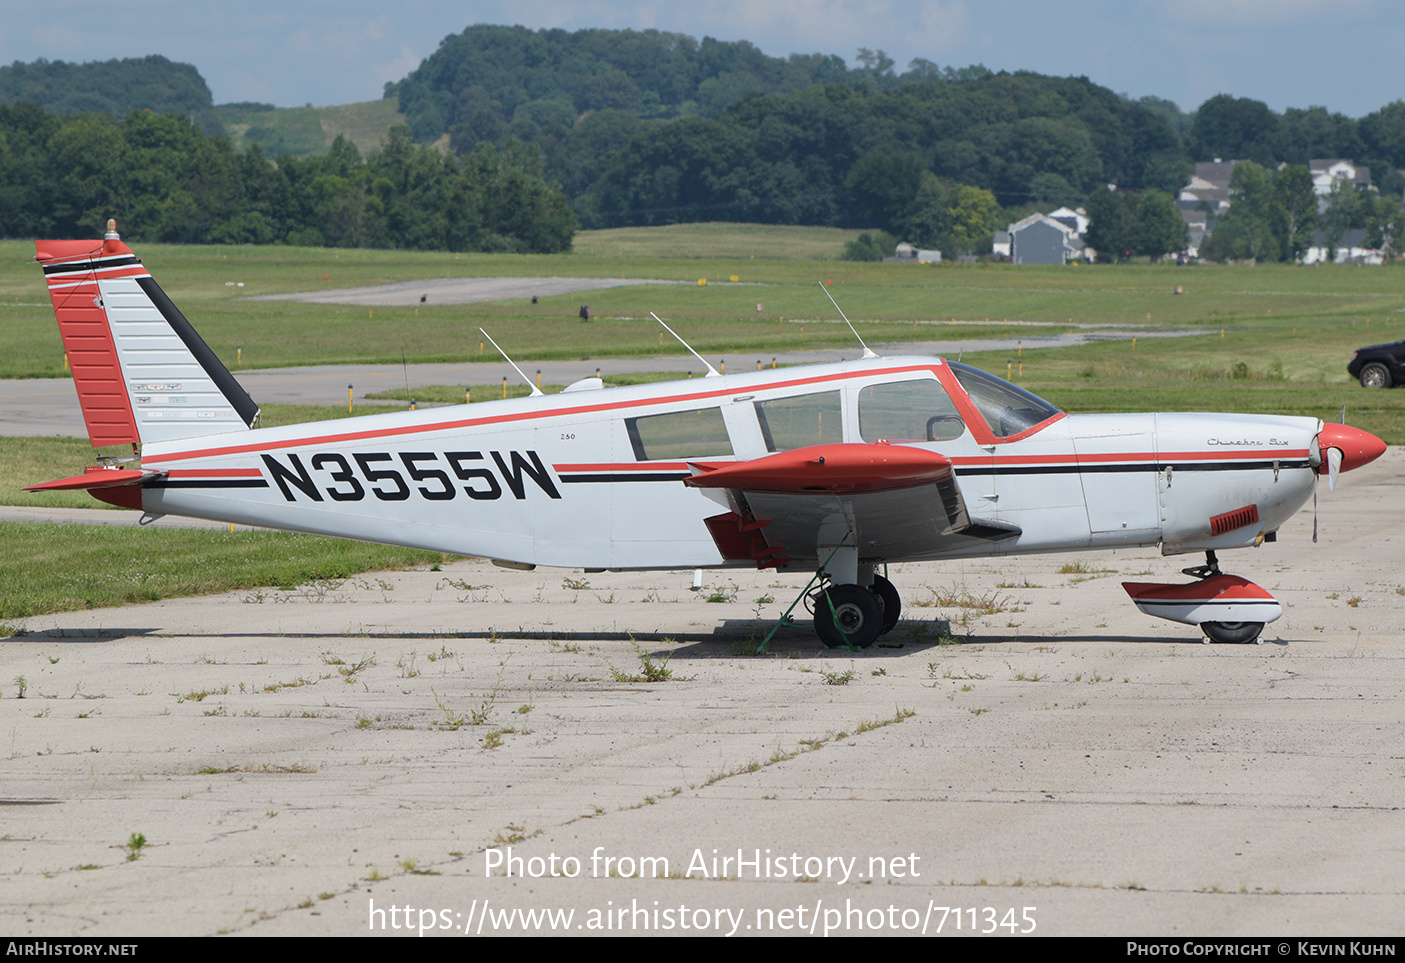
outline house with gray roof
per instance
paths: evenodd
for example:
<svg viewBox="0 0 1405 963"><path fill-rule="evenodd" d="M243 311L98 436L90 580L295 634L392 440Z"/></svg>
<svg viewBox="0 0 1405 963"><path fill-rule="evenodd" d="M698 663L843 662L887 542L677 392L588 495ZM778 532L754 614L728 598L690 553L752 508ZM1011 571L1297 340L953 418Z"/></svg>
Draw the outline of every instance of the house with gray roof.
<svg viewBox="0 0 1405 963"><path fill-rule="evenodd" d="M1092 259L1094 254L1072 228L1042 213L1035 213L1009 226L1012 261L1017 264L1065 264L1071 258L1085 257Z"/></svg>

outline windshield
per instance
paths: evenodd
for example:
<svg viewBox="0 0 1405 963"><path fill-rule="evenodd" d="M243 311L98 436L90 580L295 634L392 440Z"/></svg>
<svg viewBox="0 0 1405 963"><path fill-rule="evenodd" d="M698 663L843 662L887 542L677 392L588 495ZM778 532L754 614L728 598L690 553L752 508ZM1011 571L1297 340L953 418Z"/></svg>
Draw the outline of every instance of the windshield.
<svg viewBox="0 0 1405 963"><path fill-rule="evenodd" d="M992 435L1001 438L1017 435L1060 413L1059 409L1033 394L1011 383L980 370L960 363L946 362L987 424Z"/></svg>

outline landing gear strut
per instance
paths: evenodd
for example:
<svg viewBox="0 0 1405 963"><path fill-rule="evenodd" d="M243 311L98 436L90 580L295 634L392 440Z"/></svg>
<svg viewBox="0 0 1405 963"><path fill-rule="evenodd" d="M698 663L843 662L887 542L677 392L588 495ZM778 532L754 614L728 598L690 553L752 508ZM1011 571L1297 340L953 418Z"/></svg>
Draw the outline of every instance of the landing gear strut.
<svg viewBox="0 0 1405 963"><path fill-rule="evenodd" d="M1227 644L1245 644L1257 642L1261 644L1259 637L1265 625L1262 621L1257 622L1249 621L1236 622L1208 621L1198 623L1208 642ZM1206 550L1206 564L1182 569L1183 573L1203 580L1222 574L1219 568L1217 558L1213 550Z"/></svg>

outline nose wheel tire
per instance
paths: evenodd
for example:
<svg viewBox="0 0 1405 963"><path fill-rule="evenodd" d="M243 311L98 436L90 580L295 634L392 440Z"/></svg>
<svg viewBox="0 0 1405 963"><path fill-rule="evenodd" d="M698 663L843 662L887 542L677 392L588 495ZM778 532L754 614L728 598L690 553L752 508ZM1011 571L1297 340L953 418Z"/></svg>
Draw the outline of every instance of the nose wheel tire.
<svg viewBox="0 0 1405 963"><path fill-rule="evenodd" d="M1199 626L1211 642L1230 644L1246 644L1258 641L1265 624L1261 622L1204 622Z"/></svg>
<svg viewBox="0 0 1405 963"><path fill-rule="evenodd" d="M816 633L824 644L829 647L848 645L866 649L876 640L883 630L884 610L878 596L865 587L848 584L832 586L814 597L814 625Z"/></svg>
<svg viewBox="0 0 1405 963"><path fill-rule="evenodd" d="M901 612L901 602L898 592L891 582L882 576L875 575L870 591L879 599L882 607L881 627L880 635L886 634L896 626Z"/></svg>

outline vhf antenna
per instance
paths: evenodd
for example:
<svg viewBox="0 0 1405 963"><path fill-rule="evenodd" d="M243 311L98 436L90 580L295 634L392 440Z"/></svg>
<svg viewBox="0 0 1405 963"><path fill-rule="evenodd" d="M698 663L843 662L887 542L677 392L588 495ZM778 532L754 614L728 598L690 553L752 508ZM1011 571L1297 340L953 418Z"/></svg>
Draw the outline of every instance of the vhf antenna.
<svg viewBox="0 0 1405 963"><path fill-rule="evenodd" d="M823 282L817 282L831 302L833 303L843 319L850 328L855 337L859 342L863 349L863 353L862 357L865 359L878 357L863 341L852 324L832 296Z"/></svg>
<svg viewBox="0 0 1405 963"><path fill-rule="evenodd" d="M480 327L480 331L494 347L505 358L531 390L530 397L540 396L544 394L522 371L486 332L485 330Z"/></svg>
<svg viewBox="0 0 1405 963"><path fill-rule="evenodd" d="M700 361L706 366L707 372L706 377L720 376L720 372L713 368L709 362L695 351L695 350L655 314L651 310L650 314L659 323Z"/></svg>

